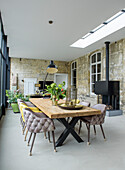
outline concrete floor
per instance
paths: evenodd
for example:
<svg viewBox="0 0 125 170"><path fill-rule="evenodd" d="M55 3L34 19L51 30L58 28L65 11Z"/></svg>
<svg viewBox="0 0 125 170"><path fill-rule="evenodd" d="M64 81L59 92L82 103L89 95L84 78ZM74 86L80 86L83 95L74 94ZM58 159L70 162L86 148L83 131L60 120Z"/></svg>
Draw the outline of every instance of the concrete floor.
<svg viewBox="0 0 125 170"><path fill-rule="evenodd" d="M87 131L85 125L83 125L81 133L81 137L86 141L82 143L77 143L75 139L70 135L67 139L62 147L57 147L57 154L53 150L53 144L49 144L48 140L44 139L44 134L37 134L35 144L33 150L33 156L29 156L29 147L27 146L27 142L24 142L24 136L22 135L20 121L19 122L20 114L14 114L11 110L7 110L6 115L2 119L0 123L0 170L78 170L125 170L125 116L110 117L106 117L106 120L104 125L104 129L107 139L106 143L103 139L99 126L97 128L97 135L95 136L91 127L91 145L87 147ZM59 122L55 121L56 131L55 129L56 140L59 135L63 129L63 126Z"/></svg>

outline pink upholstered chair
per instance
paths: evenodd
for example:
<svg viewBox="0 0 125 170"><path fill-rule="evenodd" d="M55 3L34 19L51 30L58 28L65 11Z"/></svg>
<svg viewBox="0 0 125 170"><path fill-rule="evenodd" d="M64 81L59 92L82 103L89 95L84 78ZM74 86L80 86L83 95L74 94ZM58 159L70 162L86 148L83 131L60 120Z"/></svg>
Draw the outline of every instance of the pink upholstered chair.
<svg viewBox="0 0 125 170"><path fill-rule="evenodd" d="M84 102L80 102L79 104L85 106L90 107L90 105L91 103L87 101L82 101ZM78 134L80 134L80 132L82 125L82 120L80 120L79 129Z"/></svg>
<svg viewBox="0 0 125 170"><path fill-rule="evenodd" d="M22 103L23 103L29 107L36 107L30 102L26 102L21 99L17 99L17 101L20 112L21 114L20 105ZM20 118L20 121L23 128L25 127L25 123L22 119L22 115Z"/></svg>
<svg viewBox="0 0 125 170"><path fill-rule="evenodd" d="M39 110L36 106L35 106L29 101L30 102L26 102L21 99L17 99L18 105L20 112L21 113L21 108L20 110L21 106L20 108L21 104L25 104L25 106L26 106L32 110L34 110L34 113L38 114L37 113L37 112L40 112L38 113L39 115L40 113L41 112L43 111L40 111ZM27 136L28 132L28 128L27 130L26 128L25 121L22 114L21 114L20 121L21 122L23 135L24 135L25 130L26 130L25 137L24 136L24 141L26 141ZM46 132L44 132L44 135L47 140Z"/></svg>
<svg viewBox="0 0 125 170"><path fill-rule="evenodd" d="M31 109L27 108L24 108L23 110L25 122L26 127L29 132L31 132L28 142L28 146L29 144L33 133L34 135L30 150L30 155L29 153L30 157L32 155L32 151L35 139L37 133L48 132L48 137L50 141L50 132L52 132L53 142L54 146L54 150L56 153L55 138L54 132L55 128L53 120L49 118L43 113L34 113Z"/></svg>
<svg viewBox="0 0 125 170"><path fill-rule="evenodd" d="M90 107L90 102L86 101L84 101L77 104L79 104L85 106ZM79 129L81 129L82 123L82 121L80 121L80 125ZM68 122L70 118L68 116L67 120ZM78 122L78 124L79 124L79 123Z"/></svg>
<svg viewBox="0 0 125 170"><path fill-rule="evenodd" d="M36 108L31 102L26 102L21 99L17 99L17 101L20 112L21 113L20 104L21 106L21 104L25 104L27 107L31 107ZM26 128L24 118L23 120L22 114L21 114L20 121L22 126L22 131L24 135L24 133ZM28 132L26 132L25 139L26 141L26 137Z"/></svg>
<svg viewBox="0 0 125 170"><path fill-rule="evenodd" d="M100 125L101 130L104 138L106 140L102 125L104 123L106 111L106 105L102 104L97 104L91 107L98 110L101 110L101 114L100 115L96 115L90 116L81 117L81 121L85 123L87 127L88 131L88 144L90 144L90 125L93 125L95 134L96 134L96 130L95 125ZM81 127L79 130L79 134L81 129Z"/></svg>
<svg viewBox="0 0 125 170"><path fill-rule="evenodd" d="M17 99L18 106L19 106L21 102L22 102L28 106L29 107L35 107L30 101L26 101L28 102L21 100L23 99Z"/></svg>

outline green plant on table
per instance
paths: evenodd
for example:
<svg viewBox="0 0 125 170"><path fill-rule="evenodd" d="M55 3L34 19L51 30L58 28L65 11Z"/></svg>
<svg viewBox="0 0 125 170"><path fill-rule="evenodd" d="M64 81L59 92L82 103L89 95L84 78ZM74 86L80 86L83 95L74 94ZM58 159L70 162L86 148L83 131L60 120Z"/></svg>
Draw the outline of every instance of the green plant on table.
<svg viewBox="0 0 125 170"><path fill-rule="evenodd" d="M64 80L63 83L58 85L55 83L50 84L52 85L46 85L47 88L46 91L51 94L51 99L52 99L54 95L55 97L57 102L58 101L61 99L65 98L66 94L66 90L64 88L65 84Z"/></svg>

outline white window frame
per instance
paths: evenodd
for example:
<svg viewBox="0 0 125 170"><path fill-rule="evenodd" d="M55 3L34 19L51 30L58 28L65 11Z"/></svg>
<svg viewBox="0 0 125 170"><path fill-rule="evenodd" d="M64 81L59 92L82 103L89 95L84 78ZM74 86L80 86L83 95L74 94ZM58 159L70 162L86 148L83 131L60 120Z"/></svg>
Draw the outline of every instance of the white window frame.
<svg viewBox="0 0 125 170"><path fill-rule="evenodd" d="M76 69L76 87L77 89L77 61L73 61L71 64L71 86L74 85L73 82L73 70L75 70ZM73 69L72 68L73 63L76 63L76 68Z"/></svg>
<svg viewBox="0 0 125 170"><path fill-rule="evenodd" d="M92 92L92 84L96 84L94 83L92 83L92 75L96 75L96 82L97 80L97 75L100 74L102 75L102 53L99 51L94 53L90 56L90 94L92 95L96 95L96 94ZM97 73L97 64L101 64L101 72ZM96 73L92 73L92 65L96 65ZM95 55L96 55L96 62L94 63L92 63L92 56ZM101 60L99 61L97 61L97 54L100 53L101 55Z"/></svg>

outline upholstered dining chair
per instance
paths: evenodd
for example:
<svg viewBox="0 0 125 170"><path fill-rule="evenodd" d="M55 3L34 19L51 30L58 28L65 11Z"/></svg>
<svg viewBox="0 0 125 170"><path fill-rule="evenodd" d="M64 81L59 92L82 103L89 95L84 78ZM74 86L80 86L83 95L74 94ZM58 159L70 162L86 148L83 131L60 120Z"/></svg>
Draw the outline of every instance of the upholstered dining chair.
<svg viewBox="0 0 125 170"><path fill-rule="evenodd" d="M79 102L81 101L77 99L77 104L79 104L85 106L90 107L90 105L91 103L87 101ZM80 119L80 124L79 129L81 129L82 125L82 121ZM69 121L70 117L69 118L68 116L67 121ZM78 123L79 125L79 122ZM79 131L79 133L80 133L80 132Z"/></svg>
<svg viewBox="0 0 125 170"><path fill-rule="evenodd" d="M28 107L35 107L32 103L27 101L28 102L26 102L21 99L17 99L18 107L20 111L20 113L21 113L20 104L22 103ZM21 124L24 130L25 124L25 123L23 119L22 115L21 115L20 120ZM23 133L24 133L24 132L23 131Z"/></svg>
<svg viewBox="0 0 125 170"><path fill-rule="evenodd" d="M25 131L26 130L26 133L25 134L24 141L26 141L27 133L28 135L28 129L27 131L26 128L24 117L23 110L25 108L29 108L33 111L39 113L37 112L42 113L42 111L38 111L40 110L36 107L30 102L24 102L23 100L19 99L17 99L18 105L21 115L20 120L22 126L22 130L23 136ZM45 138L47 138L46 133L44 133Z"/></svg>
<svg viewBox="0 0 125 170"><path fill-rule="evenodd" d="M28 106L29 107L36 107L29 101L24 101L21 99L17 99L18 107L21 101L22 102Z"/></svg>
<svg viewBox="0 0 125 170"><path fill-rule="evenodd" d="M84 102L80 102L79 104L85 106L90 107L91 103L87 101L82 101ZM78 134L80 134L80 132L82 125L82 120L80 120L79 129Z"/></svg>
<svg viewBox="0 0 125 170"><path fill-rule="evenodd" d="M17 99L18 105L21 115L20 120L22 127L22 132L24 136L25 129L26 131L25 136L24 139L25 142L28 134L28 130L26 130L25 121L24 119L23 112L24 107L25 108L29 108L33 111L37 113L42 113L42 111L38 111L40 110L29 101L26 102L21 99ZM47 139L47 136L45 131L44 134L45 139ZM48 134L48 140L49 138L49 132Z"/></svg>
<svg viewBox="0 0 125 170"><path fill-rule="evenodd" d="M23 129L23 133L24 135L25 127L25 122L23 112L24 107L25 108L29 108L35 112L42 112L36 107L32 107L33 106L28 104L27 104L24 102L19 102L19 108L21 115L21 120L20 118L22 125ZM32 106L30 107L28 106Z"/></svg>
<svg viewBox="0 0 125 170"><path fill-rule="evenodd" d="M100 125L101 130L104 138L104 140L106 140L104 132L102 125L104 123L106 111L106 105L102 104L97 104L91 107L98 110L101 110L101 114L100 115L96 115L90 116L81 117L81 121L85 123L88 130L88 142L87 142L89 146L90 142L90 125L93 125L95 134L96 134L96 130L95 125ZM81 129L81 127L79 130L79 134Z"/></svg>
<svg viewBox="0 0 125 170"><path fill-rule="evenodd" d="M32 134L34 134L31 146L29 155L31 156L32 155L32 151L35 139L37 133L48 132L48 136L50 141L50 132L52 132L53 141L54 147L54 151L56 152L55 140L55 136L54 132L55 128L53 120L49 118L43 113L34 113L31 109L27 108L24 108L23 110L25 122L26 127L31 134L30 135L28 142L28 147L32 136Z"/></svg>

